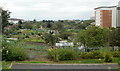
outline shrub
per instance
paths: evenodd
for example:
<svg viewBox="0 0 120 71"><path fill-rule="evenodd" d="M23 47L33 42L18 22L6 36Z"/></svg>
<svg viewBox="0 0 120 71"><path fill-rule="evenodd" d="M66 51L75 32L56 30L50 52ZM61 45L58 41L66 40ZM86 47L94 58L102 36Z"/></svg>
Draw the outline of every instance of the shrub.
<svg viewBox="0 0 120 71"><path fill-rule="evenodd" d="M120 59L119 57L118 61L119 69L120 67Z"/></svg>
<svg viewBox="0 0 120 71"><path fill-rule="evenodd" d="M112 62L113 58L112 54L110 52L106 52L104 57L104 61L107 62Z"/></svg>
<svg viewBox="0 0 120 71"><path fill-rule="evenodd" d="M80 54L80 58L85 59L99 59L99 58L103 59L103 54L98 51L93 51L89 52L84 52Z"/></svg>
<svg viewBox="0 0 120 71"><path fill-rule="evenodd" d="M50 34L46 34L44 37L45 43L50 43L48 44L54 45L58 40L58 36Z"/></svg>
<svg viewBox="0 0 120 71"><path fill-rule="evenodd" d="M112 53L113 57L120 57L120 51L115 51L113 52Z"/></svg>
<svg viewBox="0 0 120 71"><path fill-rule="evenodd" d="M4 42L4 44L7 44L7 45L3 45L5 47L2 49L2 60L5 60L5 61L22 61L22 60L25 60L28 59L28 56L27 54L23 48L19 47L18 45L21 45L17 43L17 44L13 43L10 42L10 43ZM11 44L11 45L10 45ZM9 46L8 46L9 45Z"/></svg>
<svg viewBox="0 0 120 71"><path fill-rule="evenodd" d="M57 49L49 49L47 54L48 58L54 61L59 61L70 60L74 60L78 58L78 53L74 50L70 49L66 48L68 49L59 48Z"/></svg>

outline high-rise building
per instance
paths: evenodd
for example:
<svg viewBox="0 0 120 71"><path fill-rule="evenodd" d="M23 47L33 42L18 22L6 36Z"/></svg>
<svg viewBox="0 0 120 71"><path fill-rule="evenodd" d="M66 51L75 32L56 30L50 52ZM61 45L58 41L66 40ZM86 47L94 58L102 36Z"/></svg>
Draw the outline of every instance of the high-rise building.
<svg viewBox="0 0 120 71"><path fill-rule="evenodd" d="M117 12L117 26L115 27L120 27L120 2L118 3Z"/></svg>
<svg viewBox="0 0 120 71"><path fill-rule="evenodd" d="M118 6L104 6L96 8L95 9L95 22L96 26L99 26L103 28L112 27L117 28L115 27L120 27L120 1Z"/></svg>
<svg viewBox="0 0 120 71"><path fill-rule="evenodd" d="M0 25L2 25L2 8L0 8ZM0 36L2 33L1 34L2 29L2 26L0 26Z"/></svg>

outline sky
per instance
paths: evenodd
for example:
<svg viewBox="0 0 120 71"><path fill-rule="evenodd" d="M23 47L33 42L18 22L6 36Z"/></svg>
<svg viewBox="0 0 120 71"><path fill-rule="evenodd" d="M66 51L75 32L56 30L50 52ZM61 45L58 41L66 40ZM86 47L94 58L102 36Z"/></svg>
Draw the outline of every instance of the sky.
<svg viewBox="0 0 120 71"><path fill-rule="evenodd" d="M2 8L7 9L11 12L11 18L18 18L28 20L34 20L32 19L41 20L45 20L43 19L48 20L74 20L72 19L76 20L76 19L78 20L89 19L89 18L94 16L94 8L101 6L112 6L117 5L120 0L0 0L0 7L4 7Z"/></svg>

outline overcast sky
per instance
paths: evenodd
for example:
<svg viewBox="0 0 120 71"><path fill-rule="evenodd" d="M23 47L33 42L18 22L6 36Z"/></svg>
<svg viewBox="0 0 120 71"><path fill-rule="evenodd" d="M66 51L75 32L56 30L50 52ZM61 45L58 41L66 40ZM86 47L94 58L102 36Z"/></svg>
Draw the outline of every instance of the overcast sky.
<svg viewBox="0 0 120 71"><path fill-rule="evenodd" d="M0 2L0 6L1 6L7 9L11 12L12 12L11 15L12 18L20 18L28 20L38 19L36 20L51 19L55 20L62 19L60 20L65 19L87 19L93 16L94 16L94 8L101 6L112 6L117 5L120 0L1 0Z"/></svg>

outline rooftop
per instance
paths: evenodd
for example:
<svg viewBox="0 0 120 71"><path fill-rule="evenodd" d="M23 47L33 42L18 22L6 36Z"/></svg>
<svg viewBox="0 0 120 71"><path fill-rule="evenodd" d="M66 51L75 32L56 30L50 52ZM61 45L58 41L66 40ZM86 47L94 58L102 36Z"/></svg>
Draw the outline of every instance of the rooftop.
<svg viewBox="0 0 120 71"><path fill-rule="evenodd" d="M96 11L96 9L105 8L113 8L118 6L102 6L100 7L95 8Z"/></svg>
<svg viewBox="0 0 120 71"><path fill-rule="evenodd" d="M14 20L15 21L24 20L24 19L12 18L7 19L10 20Z"/></svg>

